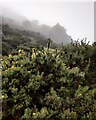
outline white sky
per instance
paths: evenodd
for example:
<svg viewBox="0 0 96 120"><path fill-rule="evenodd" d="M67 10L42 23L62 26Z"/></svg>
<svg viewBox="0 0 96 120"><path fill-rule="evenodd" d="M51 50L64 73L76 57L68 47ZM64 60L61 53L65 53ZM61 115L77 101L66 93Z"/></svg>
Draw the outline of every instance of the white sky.
<svg viewBox="0 0 96 120"><path fill-rule="evenodd" d="M35 0L36 1L28 0L9 0L2 0L2 5L13 10L22 15L26 17L31 20L36 19L41 23L43 24L47 24L52 26L56 24L58 22L63 26L64 26L67 31L68 34L74 39L79 39L77 38L83 39L81 38L87 37L92 43L94 40L94 2L90 0L90 2L87 0L81 0L83 1L77 0L77 2L63 2L59 0L59 2L53 1L46 1L46 0L42 2Z"/></svg>

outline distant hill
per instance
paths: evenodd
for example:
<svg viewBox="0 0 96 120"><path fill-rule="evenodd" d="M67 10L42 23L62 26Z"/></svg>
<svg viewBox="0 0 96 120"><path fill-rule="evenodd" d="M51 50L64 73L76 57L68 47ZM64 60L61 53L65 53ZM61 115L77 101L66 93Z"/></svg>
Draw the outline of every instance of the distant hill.
<svg viewBox="0 0 96 120"><path fill-rule="evenodd" d="M34 47L39 47L44 46L42 47L47 47L47 42L48 42L46 37L37 32L28 31L15 29L10 27L8 26L10 25L4 25L3 23L2 28L2 54L7 55L12 52L12 51L17 49L20 48L24 48L28 49ZM51 47L54 48L58 47L56 46L58 45L54 43L53 42Z"/></svg>
<svg viewBox="0 0 96 120"><path fill-rule="evenodd" d="M71 41L71 36L67 35L65 28L63 27L58 23L50 29L49 34L50 37L54 42L59 43L67 44L68 43Z"/></svg>
<svg viewBox="0 0 96 120"><path fill-rule="evenodd" d="M67 35L65 28L58 23L57 24L52 27L51 27L47 25L39 25L38 29L36 30L39 32L45 36L45 37L50 38L56 43L59 44L64 43L62 44L66 44L70 42L71 40L71 36Z"/></svg>
<svg viewBox="0 0 96 120"><path fill-rule="evenodd" d="M23 24L26 28L24 29L27 29L31 31L31 30L34 31L38 32L45 36L45 37L50 38L56 43L61 44L61 43L66 44L70 42L71 40L71 36L67 35L65 28L58 23L52 27L44 24L42 25L36 24L35 22L25 21L24 20Z"/></svg>
<svg viewBox="0 0 96 120"><path fill-rule="evenodd" d="M21 15L20 15L17 13L8 9L4 8L2 12L2 20L3 24L7 24L11 27L14 28L21 30L38 32L40 33L47 38L51 38L55 43L60 44L62 43L65 44L69 43L71 40L71 36L69 36L66 32L65 28L58 23L56 25L52 26L51 26L44 24L39 24L39 21L37 20L33 20L31 21L29 20L25 17Z"/></svg>
<svg viewBox="0 0 96 120"><path fill-rule="evenodd" d="M12 28L11 29L8 25L4 25L3 23L2 28L2 53L3 55L7 55L13 50L14 50L20 45L24 44L26 42L30 43L30 39L26 38L26 40L23 36L22 37L18 31Z"/></svg>

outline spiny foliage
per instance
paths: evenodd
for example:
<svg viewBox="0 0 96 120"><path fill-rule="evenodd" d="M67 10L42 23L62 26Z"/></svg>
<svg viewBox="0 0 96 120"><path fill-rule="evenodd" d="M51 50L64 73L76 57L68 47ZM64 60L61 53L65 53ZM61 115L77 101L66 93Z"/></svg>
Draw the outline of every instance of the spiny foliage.
<svg viewBox="0 0 96 120"><path fill-rule="evenodd" d="M95 120L96 118L96 61L95 57L96 53L96 47L94 44L93 46L86 44L80 44L76 45L72 44L65 46L62 47L61 50L56 49L56 50L45 49L43 48L39 50L35 48L29 51L23 50L19 50L15 53L8 56L2 56L2 104L3 116L2 120L58 120Z"/></svg>

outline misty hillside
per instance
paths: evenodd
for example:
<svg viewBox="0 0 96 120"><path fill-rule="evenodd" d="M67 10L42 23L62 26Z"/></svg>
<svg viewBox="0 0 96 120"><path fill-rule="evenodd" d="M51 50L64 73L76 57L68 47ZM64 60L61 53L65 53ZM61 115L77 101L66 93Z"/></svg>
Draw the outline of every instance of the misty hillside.
<svg viewBox="0 0 96 120"><path fill-rule="evenodd" d="M12 11L5 9L4 9L2 13L2 20L3 24L7 24L13 28L19 29L21 30L25 30L38 32L40 33L47 38L51 38L55 43L62 44L60 43L66 44L70 42L71 40L71 36L69 36L66 32L65 28L58 23L56 25L52 26L51 26L44 24L39 24L39 21L37 20L33 20L31 21L27 19L27 18Z"/></svg>
<svg viewBox="0 0 96 120"><path fill-rule="evenodd" d="M70 42L71 38L69 35L68 36L64 27L62 27L58 22L56 25L51 28L49 34L50 34L50 38L52 38L54 40L58 43L64 43L65 44Z"/></svg>
<svg viewBox="0 0 96 120"><path fill-rule="evenodd" d="M22 48L25 49L29 50L27 49L34 47L39 47L44 46L42 47L47 47L47 38L40 34L41 33L36 32L32 32L23 30L24 31L12 28L7 25L4 25L3 23L2 28L2 52L4 55L8 55L9 54L14 50ZM51 47L54 48L58 46L54 43L53 42Z"/></svg>

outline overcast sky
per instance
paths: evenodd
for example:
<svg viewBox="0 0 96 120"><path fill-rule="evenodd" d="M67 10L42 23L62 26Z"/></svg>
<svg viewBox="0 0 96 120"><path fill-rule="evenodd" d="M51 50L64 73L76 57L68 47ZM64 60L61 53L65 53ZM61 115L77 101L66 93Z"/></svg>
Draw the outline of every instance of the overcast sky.
<svg viewBox="0 0 96 120"><path fill-rule="evenodd" d="M80 3L80 0L76 0L79 2L47 2L37 2L37 0L34 2L31 0L20 0L22 1L16 0L9 0L9 2L4 0L2 0L2 6L9 8L26 17L31 20L37 19L41 24L47 24L51 26L55 25L58 21L62 26L64 26L67 31L68 34L74 39L79 39L77 38L83 39L81 38L87 37L89 41L93 42L94 40L94 2L88 2L90 1L83 2L86 0L82 0Z"/></svg>

